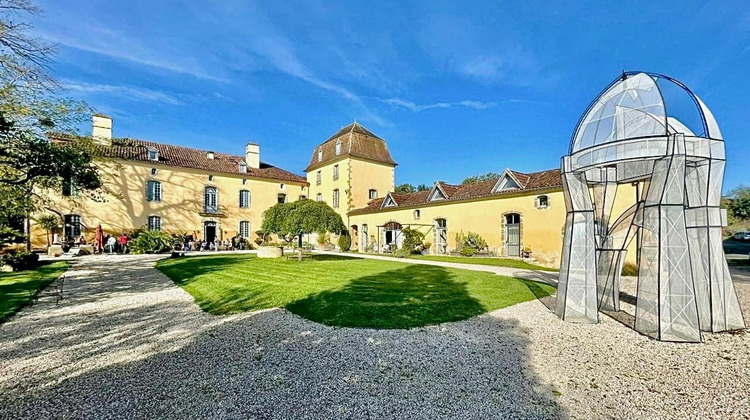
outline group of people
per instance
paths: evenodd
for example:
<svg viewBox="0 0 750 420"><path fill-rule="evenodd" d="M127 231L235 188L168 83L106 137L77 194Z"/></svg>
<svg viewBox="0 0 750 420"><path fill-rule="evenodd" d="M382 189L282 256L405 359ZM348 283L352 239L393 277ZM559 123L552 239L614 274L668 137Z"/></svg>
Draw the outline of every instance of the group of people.
<svg viewBox="0 0 750 420"><path fill-rule="evenodd" d="M238 235L237 235L229 239L220 240L217 236L213 240L209 240L197 238L197 235L185 235L184 240L180 243L178 236L173 234L173 238L176 239L175 244L175 249L186 251L198 251L202 252L207 251L234 250L242 250L251 249L249 242L244 238Z"/></svg>
<svg viewBox="0 0 750 420"><path fill-rule="evenodd" d="M119 237L107 234L107 235L103 237L101 243L98 242L96 237L91 243L93 245L95 252L101 251L102 253L106 252L110 254L117 253L123 254L128 252L128 246L131 236L123 232ZM61 240L57 234L54 234L53 239L53 244L62 246L63 252L68 252L72 249L89 243L83 233L77 239L70 236L62 240Z"/></svg>
<svg viewBox="0 0 750 420"><path fill-rule="evenodd" d="M103 239L102 248L110 254L119 253L123 254L128 253L128 243L131 237L123 232L120 236L116 238L115 236L107 234Z"/></svg>

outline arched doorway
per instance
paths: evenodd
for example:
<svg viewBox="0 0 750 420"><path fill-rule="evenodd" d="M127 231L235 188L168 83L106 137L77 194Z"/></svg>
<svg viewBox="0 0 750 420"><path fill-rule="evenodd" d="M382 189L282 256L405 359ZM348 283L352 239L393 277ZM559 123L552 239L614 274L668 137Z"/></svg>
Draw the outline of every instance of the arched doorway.
<svg viewBox="0 0 750 420"><path fill-rule="evenodd" d="M402 225L397 222L393 221L385 224L384 227L384 243L389 250L393 251L400 248L403 240L402 229Z"/></svg>
<svg viewBox="0 0 750 420"><path fill-rule="evenodd" d="M518 213L509 213L504 216L504 220L505 256L519 257L521 252L521 229L520 231L521 215Z"/></svg>

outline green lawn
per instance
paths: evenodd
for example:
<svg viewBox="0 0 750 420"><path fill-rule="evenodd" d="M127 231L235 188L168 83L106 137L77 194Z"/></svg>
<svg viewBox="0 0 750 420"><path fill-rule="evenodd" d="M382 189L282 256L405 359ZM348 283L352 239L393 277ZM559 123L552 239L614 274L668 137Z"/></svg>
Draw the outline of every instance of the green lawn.
<svg viewBox="0 0 750 420"><path fill-rule="evenodd" d="M0 323L16 312L22 307L29 303L33 295L39 290L52 282L69 268L70 263L62 261L40 266L38 269L8 273L0 273Z"/></svg>
<svg viewBox="0 0 750 420"><path fill-rule="evenodd" d="M494 266L533 270L554 271L558 271L558 269L546 267L529 263L525 261L517 259L509 258L477 257L451 256L439 255L415 255L410 257L410 258L434 261L448 262L470 264Z"/></svg>
<svg viewBox="0 0 750 420"><path fill-rule="evenodd" d="M354 327L383 328L408 328L466 319L488 311L549 295L554 292L554 287L546 284L495 275L490 273L388 261L363 259L329 255L316 255L314 259L300 262L283 259L261 259L248 255L215 255L161 260L157 265L159 269L194 297L203 310L215 314L226 314L277 307L283 307L305 318L328 325Z"/></svg>

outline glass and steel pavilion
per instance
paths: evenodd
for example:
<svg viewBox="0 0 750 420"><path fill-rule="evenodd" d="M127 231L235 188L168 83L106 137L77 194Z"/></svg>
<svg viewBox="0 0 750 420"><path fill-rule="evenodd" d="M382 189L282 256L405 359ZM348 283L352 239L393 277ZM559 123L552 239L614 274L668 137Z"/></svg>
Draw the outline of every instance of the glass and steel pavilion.
<svg viewBox="0 0 750 420"><path fill-rule="evenodd" d="M723 138L715 119L704 103L682 83L664 75L639 72L625 72L605 89L584 113L574 133L568 154L562 158L563 189L567 208L559 283L555 313L564 320L574 322L598 322L598 311L619 311L619 283L621 270L629 244L636 239L638 271L635 330L658 340L696 342L702 341L701 331L718 332L745 328L745 324L722 248L722 226L726 226L726 214L720 207L725 158ZM634 204L610 223L617 185L637 183L639 192Z"/></svg>

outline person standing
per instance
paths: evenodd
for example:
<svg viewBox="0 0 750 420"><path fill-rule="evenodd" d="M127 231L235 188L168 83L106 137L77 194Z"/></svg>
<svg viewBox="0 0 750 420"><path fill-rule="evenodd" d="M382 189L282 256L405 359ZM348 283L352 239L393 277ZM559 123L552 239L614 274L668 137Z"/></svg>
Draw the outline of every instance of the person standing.
<svg viewBox="0 0 750 420"><path fill-rule="evenodd" d="M114 253L115 247L117 243L117 241L115 237L110 235L107 235L106 244L109 249L110 254Z"/></svg>
<svg viewBox="0 0 750 420"><path fill-rule="evenodd" d="M120 250L123 255L127 252L127 248L129 240L128 236L123 232L122 232L118 240L120 245Z"/></svg>

